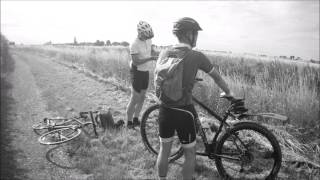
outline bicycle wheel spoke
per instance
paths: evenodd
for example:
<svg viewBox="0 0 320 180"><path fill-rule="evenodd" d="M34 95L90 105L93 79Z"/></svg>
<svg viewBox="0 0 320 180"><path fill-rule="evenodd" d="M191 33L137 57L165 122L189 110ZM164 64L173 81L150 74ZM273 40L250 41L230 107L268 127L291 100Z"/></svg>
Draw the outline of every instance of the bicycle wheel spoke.
<svg viewBox="0 0 320 180"><path fill-rule="evenodd" d="M231 179L265 179L272 173L278 157L277 156L274 149L274 144L266 136L266 135L253 129L247 128L249 129L243 128L231 133L227 134L224 139L221 148L221 152L217 154L220 158L221 166L218 162L218 166L223 167L223 173L227 174Z"/></svg>
<svg viewBox="0 0 320 180"><path fill-rule="evenodd" d="M68 143L67 145L62 145L56 146L48 151L46 154L46 159L51 163L61 168L66 169L72 169L76 168L76 159L75 154L77 153L78 147L76 148L71 147Z"/></svg>
<svg viewBox="0 0 320 180"><path fill-rule="evenodd" d="M39 137L39 142L42 144L51 145L56 144L60 144L71 140L75 138L80 135L81 131L80 129L66 128L62 128L64 129L58 129L47 133Z"/></svg>
<svg viewBox="0 0 320 180"><path fill-rule="evenodd" d="M60 135L60 139L62 140L66 140L67 138L67 137L61 134Z"/></svg>
<svg viewBox="0 0 320 180"><path fill-rule="evenodd" d="M157 150L160 148L159 136L157 135L159 134L158 129L158 122L157 117L153 114L148 120L146 124L146 131L148 135L148 138L149 142L154 149Z"/></svg>

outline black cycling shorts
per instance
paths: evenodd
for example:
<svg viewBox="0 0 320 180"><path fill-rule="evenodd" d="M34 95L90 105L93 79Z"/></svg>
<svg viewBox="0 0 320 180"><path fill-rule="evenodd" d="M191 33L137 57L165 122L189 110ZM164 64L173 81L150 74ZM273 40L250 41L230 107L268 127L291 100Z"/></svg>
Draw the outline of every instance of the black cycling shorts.
<svg viewBox="0 0 320 180"><path fill-rule="evenodd" d="M198 118L197 114L193 105L183 106L184 107L171 108L165 107L162 105L160 106L159 115L159 132L160 140L163 142L169 142L173 140L174 132L176 131L180 141L183 146L188 147L192 147L195 145L196 135L196 119Z"/></svg>
<svg viewBox="0 0 320 180"><path fill-rule="evenodd" d="M139 93L142 91L140 90L146 90L148 88L149 82L149 71L139 71L135 65L132 65L132 67L130 71L131 80L132 86L135 91Z"/></svg>

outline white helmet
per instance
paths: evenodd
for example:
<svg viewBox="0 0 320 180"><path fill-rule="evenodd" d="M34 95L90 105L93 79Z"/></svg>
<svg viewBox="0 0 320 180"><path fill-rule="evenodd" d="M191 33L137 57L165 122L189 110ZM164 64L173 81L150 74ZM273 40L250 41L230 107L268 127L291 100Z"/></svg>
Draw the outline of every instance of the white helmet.
<svg viewBox="0 0 320 180"><path fill-rule="evenodd" d="M137 26L138 35L141 36L143 36L147 38L148 39L150 39L154 37L154 35L153 31L151 27L148 23L144 21L140 21Z"/></svg>

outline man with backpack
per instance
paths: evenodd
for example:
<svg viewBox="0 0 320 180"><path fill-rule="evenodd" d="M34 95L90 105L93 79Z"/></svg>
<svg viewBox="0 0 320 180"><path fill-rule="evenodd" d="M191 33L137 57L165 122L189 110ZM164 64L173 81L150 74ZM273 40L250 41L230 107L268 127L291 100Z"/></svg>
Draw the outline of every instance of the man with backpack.
<svg viewBox="0 0 320 180"><path fill-rule="evenodd" d="M184 17L174 23L173 33L177 38L180 43L162 51L158 58L155 70L155 82L156 96L160 99L159 124L160 148L159 154L157 160L158 175L161 180L166 179L168 168L168 158L170 154L174 133L176 131L183 148L185 159L182 170L183 179L187 180L193 178L195 167L195 155L196 133L196 122L197 114L192 103L192 91L198 69L200 69L210 75L217 84L226 94L226 96L231 96L231 92L226 83L221 77L208 58L203 53L191 49L196 46L198 31L202 30L198 23L193 18Z"/></svg>

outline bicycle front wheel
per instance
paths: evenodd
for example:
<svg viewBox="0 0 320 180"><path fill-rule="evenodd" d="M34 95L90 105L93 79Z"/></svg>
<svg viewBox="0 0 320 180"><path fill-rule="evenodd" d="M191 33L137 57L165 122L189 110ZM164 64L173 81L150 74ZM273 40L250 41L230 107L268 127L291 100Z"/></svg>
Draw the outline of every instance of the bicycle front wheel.
<svg viewBox="0 0 320 180"><path fill-rule="evenodd" d="M37 135L41 135L51 130L54 130L55 126L67 125L68 124L73 121L72 119L60 118L52 119L48 118L43 120L42 121L32 125L32 127L34 131Z"/></svg>
<svg viewBox="0 0 320 180"><path fill-rule="evenodd" d="M145 146L152 154L157 155L158 155L160 147L159 132L159 123L158 125L159 110L160 106L158 104L150 107L144 112L142 117L140 130L143 142ZM175 134L174 139L172 146L171 153L169 158L169 162L172 162L178 159L183 155L183 151L178 138Z"/></svg>
<svg viewBox="0 0 320 180"><path fill-rule="evenodd" d="M275 179L281 167L282 157L280 146L275 136L266 128L256 123L250 122L241 122L234 125L234 127L227 131L221 137L218 142L216 149L216 154L217 156L215 160L218 171L223 178L228 179Z"/></svg>
<svg viewBox="0 0 320 180"><path fill-rule="evenodd" d="M59 129L51 131L40 136L38 140L41 144L48 145L55 145L67 142L79 136L81 132L81 129L65 128L61 128L63 129Z"/></svg>

